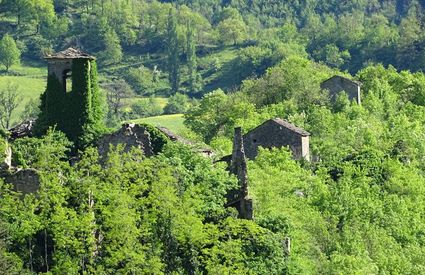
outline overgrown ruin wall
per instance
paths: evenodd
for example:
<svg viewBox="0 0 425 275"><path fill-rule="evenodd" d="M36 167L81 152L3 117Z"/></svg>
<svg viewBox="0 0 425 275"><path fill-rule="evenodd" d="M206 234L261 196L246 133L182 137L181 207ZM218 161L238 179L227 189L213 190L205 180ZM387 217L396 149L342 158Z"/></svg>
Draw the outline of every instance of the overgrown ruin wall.
<svg viewBox="0 0 425 275"><path fill-rule="evenodd" d="M24 170L19 170L11 175L7 176L5 181L13 185L15 191L20 192L24 195L27 194L35 193L39 190L40 186L40 178L38 172L34 169L22 169Z"/></svg>
<svg viewBox="0 0 425 275"><path fill-rule="evenodd" d="M124 144L124 152L128 152L134 147L143 150L144 154L149 157L154 154L152 147L150 136L149 132L143 127L136 124L124 124L119 130L111 134L106 135L101 138L98 142L98 150L102 158L106 158L109 151L111 145L116 146L119 144Z"/></svg>
<svg viewBox="0 0 425 275"><path fill-rule="evenodd" d="M356 82L344 77L339 76L335 76L325 81L321 84L321 89L330 91L329 92L329 94L331 98L331 101L334 101L337 95L343 91L347 93L349 99L352 100L356 100L357 104L361 105L361 87L360 83Z"/></svg>

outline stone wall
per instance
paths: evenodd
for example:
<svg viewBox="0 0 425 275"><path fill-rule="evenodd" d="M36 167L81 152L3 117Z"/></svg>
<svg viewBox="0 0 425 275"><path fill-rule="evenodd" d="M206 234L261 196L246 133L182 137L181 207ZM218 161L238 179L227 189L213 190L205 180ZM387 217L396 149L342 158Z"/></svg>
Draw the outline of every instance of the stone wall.
<svg viewBox="0 0 425 275"><path fill-rule="evenodd" d="M0 163L0 170L3 171L8 171L12 166L12 151L10 146L5 142L4 141L4 146L0 146L0 149L4 152L0 152L0 158L1 156ZM0 142L2 142L1 139Z"/></svg>
<svg viewBox="0 0 425 275"><path fill-rule="evenodd" d="M239 217L245 219L253 219L253 205L252 200L249 196L248 189L248 178L247 163L245 155L242 133L242 129L240 127L235 129L232 157L230 167L230 172L236 176L239 184L238 189L228 193L228 197L229 201L228 206L236 208L239 214Z"/></svg>
<svg viewBox="0 0 425 275"><path fill-rule="evenodd" d="M61 84L64 85L64 72L69 71L71 71L72 67L72 59L66 59L62 60L58 59L50 59L48 63L48 75L55 75Z"/></svg>
<svg viewBox="0 0 425 275"><path fill-rule="evenodd" d="M119 144L124 144L124 152L130 151L134 147L143 150L144 154L148 157L154 155L151 143L150 136L149 132L143 127L136 124L124 124L119 130L111 134L106 135L101 138L98 142L98 150L101 157L105 159L109 151L111 145L116 146Z"/></svg>
<svg viewBox="0 0 425 275"><path fill-rule="evenodd" d="M24 170L19 170L16 172L10 175L5 178L5 181L13 185L15 191L20 192L24 195L28 194L35 193L39 190L40 186L40 178L38 172L34 169L22 169Z"/></svg>
<svg viewBox="0 0 425 275"><path fill-rule="evenodd" d="M283 120L276 119L267 121L261 125L244 135L243 139L244 143L246 157L249 159L254 159L258 154L258 149L260 146L265 148L284 147L288 146L292 152L295 159L303 159L310 160L309 149L309 133L306 132L292 125L288 126L279 123Z"/></svg>
<svg viewBox="0 0 425 275"><path fill-rule="evenodd" d="M325 81L321 84L321 89L330 91L329 92L329 94L331 98L331 101L334 101L337 95L343 91L347 93L349 99L352 100L356 100L356 101L360 106L361 102L361 84L358 82L353 81L347 78L340 76L335 76Z"/></svg>

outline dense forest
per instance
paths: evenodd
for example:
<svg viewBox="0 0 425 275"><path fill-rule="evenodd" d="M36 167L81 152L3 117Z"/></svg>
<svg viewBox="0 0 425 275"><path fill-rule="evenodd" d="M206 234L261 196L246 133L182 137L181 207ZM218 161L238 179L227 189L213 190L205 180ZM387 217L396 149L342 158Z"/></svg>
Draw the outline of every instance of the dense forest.
<svg viewBox="0 0 425 275"><path fill-rule="evenodd" d="M6 111L1 108L0 159L5 159L9 147L12 151L12 164L18 169L35 169L40 176L39 192L23 196L7 183L0 164L0 273L9 274L392 274L424 274L425 268L425 73L424 0L361 1L193 0L160 1L131 0L0 0L0 62L4 67L3 75L19 75L14 69L18 60L41 67L43 56L70 47L77 47L97 57L101 85L105 103L96 109L104 123L99 131L108 132L127 117L118 100L129 91L145 97L143 103L132 107L137 116L160 114L151 96L170 96L164 113L184 113L184 135L196 145L169 142L157 131L153 136L162 142L150 158L137 148L127 152L119 145L103 160L95 147L96 141L84 127L80 136L91 136L82 146L76 138L53 127L38 136L11 140L5 122ZM267 120L278 116L310 132L311 161L294 160L288 148L261 149L256 159L248 161L249 193L253 200L254 216L253 220L240 219L235 209L226 207L226 194L238 186L237 178L229 174L225 163L216 161L231 153L234 128L241 127L245 133ZM361 82L361 106L342 92L333 101L319 84L336 74ZM193 146L209 146L214 152L212 159L199 155ZM39 111L29 106L26 113L37 116Z"/></svg>

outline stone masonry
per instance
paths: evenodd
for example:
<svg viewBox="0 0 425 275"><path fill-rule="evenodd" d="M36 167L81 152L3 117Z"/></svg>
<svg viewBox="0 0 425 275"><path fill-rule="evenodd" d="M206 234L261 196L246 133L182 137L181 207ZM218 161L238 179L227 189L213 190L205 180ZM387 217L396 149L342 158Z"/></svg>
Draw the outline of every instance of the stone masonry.
<svg viewBox="0 0 425 275"><path fill-rule="evenodd" d="M249 196L248 191L248 178L247 163L245 155L243 140L242 135L242 130L240 127L235 129L233 148L230 170L232 174L236 175L239 184L239 188L228 194L228 199L229 203L226 205L229 207L234 207L238 210L240 218L247 219L253 219L253 209L252 200Z"/></svg>
<svg viewBox="0 0 425 275"><path fill-rule="evenodd" d="M139 148L143 151L146 156L150 156L154 155L149 132L143 127L136 124L124 124L119 130L111 134L106 135L101 138L98 143L98 148L99 154L102 158L106 158L110 148L110 145L116 146L119 144L124 144L124 152L130 151L132 147Z"/></svg>
<svg viewBox="0 0 425 275"><path fill-rule="evenodd" d="M264 148L284 147L288 146L293 155L294 159L304 159L308 161L310 160L309 145L309 139L310 133L288 122L278 118L275 118L267 121L249 132L243 136L243 140L246 157L249 159L255 159L258 153L258 149L260 146Z"/></svg>
<svg viewBox="0 0 425 275"><path fill-rule="evenodd" d="M334 101L337 95L343 91L347 93L349 100L356 100L357 104L361 106L361 82L354 81L344 77L336 75L321 83L321 89L328 90L330 95L331 101Z"/></svg>

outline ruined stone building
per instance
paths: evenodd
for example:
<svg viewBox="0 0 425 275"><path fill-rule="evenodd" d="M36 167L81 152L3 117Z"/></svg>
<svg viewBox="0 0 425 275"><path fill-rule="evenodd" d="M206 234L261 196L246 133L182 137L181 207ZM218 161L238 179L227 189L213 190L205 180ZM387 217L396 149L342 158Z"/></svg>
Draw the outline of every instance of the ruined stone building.
<svg viewBox="0 0 425 275"><path fill-rule="evenodd" d="M321 89L329 91L329 96L330 94L331 101L334 101L337 95L343 91L345 91L348 96L349 100L355 100L359 106L361 103L361 83L356 81L351 80L345 77L336 75L332 77L321 83Z"/></svg>
<svg viewBox="0 0 425 275"><path fill-rule="evenodd" d="M104 135L100 138L98 142L98 152L102 159L105 159L110 150L111 145L116 147L117 145L122 144L124 147L124 152L130 151L132 147L140 149L144 152L144 155L149 157L154 155L149 132L142 126L135 124L123 124L121 128L117 131L113 133Z"/></svg>
<svg viewBox="0 0 425 275"><path fill-rule="evenodd" d="M289 147L295 159L310 159L309 148L309 139L310 133L282 119L277 118L268 120L254 129L242 136L242 128L235 128L232 155L222 158L222 161L228 162L229 168L229 172L237 177L238 181L238 188L227 193L227 206L236 208L240 218L248 219L252 219L254 215L253 210L253 202L249 195L249 183L248 176L247 159L254 159L258 154L258 147L271 148Z"/></svg>
<svg viewBox="0 0 425 275"><path fill-rule="evenodd" d="M243 136L243 140L246 157L249 159L255 159L258 153L258 149L260 146L264 148L272 148L276 147L279 148L288 146L293 155L294 159L303 159L310 160L309 145L309 139L310 133L284 120L277 118L267 121L250 131Z"/></svg>
<svg viewBox="0 0 425 275"><path fill-rule="evenodd" d="M240 127L235 129L233 145L233 149L230 166L230 173L234 174L238 180L238 189L230 191L227 195L228 204L225 206L230 207L234 207L238 212L240 218L247 219L253 219L253 205L252 200L249 196L248 189L248 172L243 140L242 135L242 130Z"/></svg>

